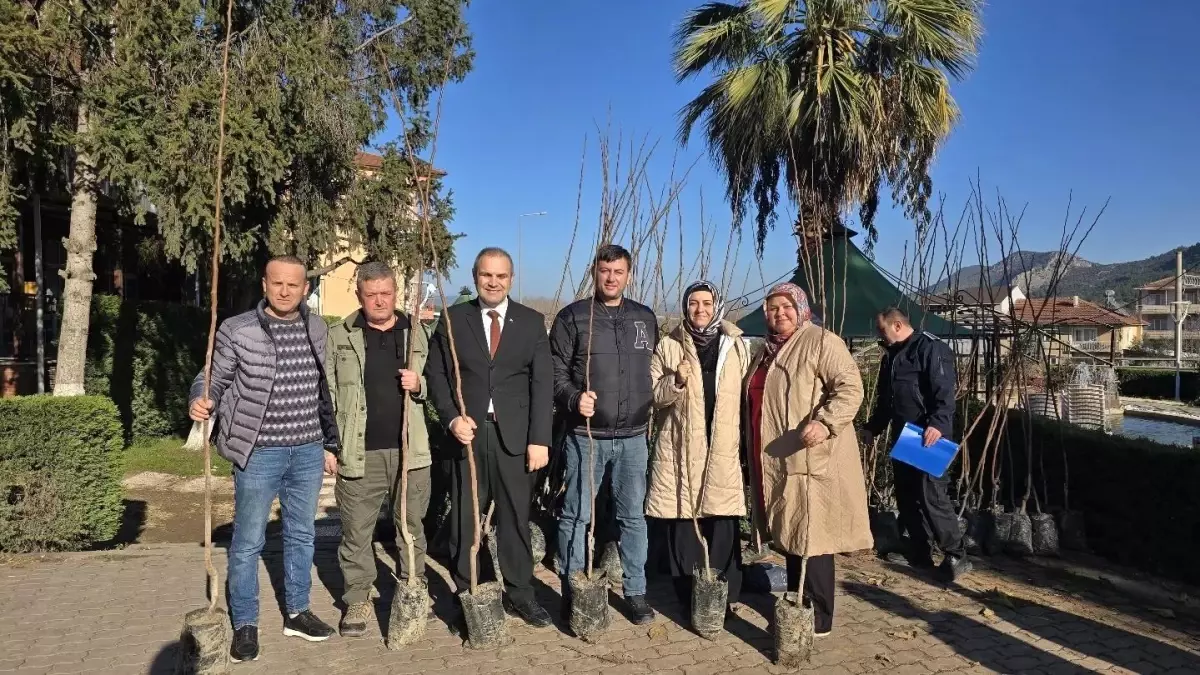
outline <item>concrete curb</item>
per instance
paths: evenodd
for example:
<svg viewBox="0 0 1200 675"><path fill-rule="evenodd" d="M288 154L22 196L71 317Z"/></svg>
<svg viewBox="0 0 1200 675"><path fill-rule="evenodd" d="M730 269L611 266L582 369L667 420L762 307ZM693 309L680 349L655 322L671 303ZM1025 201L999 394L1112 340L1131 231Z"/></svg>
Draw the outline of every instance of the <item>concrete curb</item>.
<svg viewBox="0 0 1200 675"><path fill-rule="evenodd" d="M1198 435L1200 435L1200 416L1192 415L1188 413L1176 412L1159 409L1153 409L1135 405L1127 405L1123 407L1124 414L1129 416L1175 422L1187 425L1196 426Z"/></svg>
<svg viewBox="0 0 1200 675"><path fill-rule="evenodd" d="M1035 566L1065 573L1071 576L1105 584L1121 594L1140 600L1175 614L1195 619L1200 618L1200 589L1162 580L1137 579L1112 570L1101 569L1082 563L1065 559L1031 557L1021 559L1025 562Z"/></svg>

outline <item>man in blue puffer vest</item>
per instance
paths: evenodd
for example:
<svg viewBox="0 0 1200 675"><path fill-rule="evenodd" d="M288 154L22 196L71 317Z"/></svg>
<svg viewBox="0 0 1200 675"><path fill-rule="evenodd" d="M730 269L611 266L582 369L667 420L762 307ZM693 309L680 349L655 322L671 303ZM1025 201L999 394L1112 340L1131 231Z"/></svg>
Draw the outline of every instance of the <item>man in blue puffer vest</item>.
<svg viewBox="0 0 1200 675"><path fill-rule="evenodd" d="M264 298L257 308L223 321L215 340L209 397L203 398L204 372L199 374L189 389L190 418L201 423L217 412L216 451L234 465L235 506L232 541L228 554L228 594L234 633L230 658L236 662L258 659L259 561L274 500L279 497L283 527L285 606L283 633L310 641L326 641L334 631L310 611L311 574L315 539L315 519L324 470L325 450L336 451L339 438L325 371L327 326L321 317L310 314L303 301L309 289L304 262L293 256L278 256L267 262L263 279Z"/></svg>

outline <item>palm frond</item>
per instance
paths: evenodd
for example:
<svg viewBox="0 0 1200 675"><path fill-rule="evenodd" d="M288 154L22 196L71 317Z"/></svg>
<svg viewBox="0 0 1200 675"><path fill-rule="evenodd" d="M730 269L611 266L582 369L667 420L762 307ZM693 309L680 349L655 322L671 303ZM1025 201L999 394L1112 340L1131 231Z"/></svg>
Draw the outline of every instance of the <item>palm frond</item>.
<svg viewBox="0 0 1200 675"><path fill-rule="evenodd" d="M893 31L905 43L907 48L932 64L944 69L958 80L973 68L973 59L982 30L978 10L979 0L887 0L884 6L883 23L885 31Z"/></svg>
<svg viewBox="0 0 1200 675"><path fill-rule="evenodd" d="M799 3L795 0L747 0L747 6L758 18L766 32L775 33L783 29L784 25L795 18L797 6L804 3Z"/></svg>
<svg viewBox="0 0 1200 675"><path fill-rule="evenodd" d="M843 217L856 207L869 242L873 240L879 193L885 183L909 217L927 223L932 185L929 173L938 145L947 137L960 114L950 91L950 78L962 78L972 69L980 35L980 0L742 0L737 4L709 3L690 13L676 33L675 69L680 80L712 68L715 80L680 111L680 140L686 143L697 124L702 124L710 156L722 172L736 223L754 207L758 247L774 222L781 180L809 226L820 227Z"/></svg>
<svg viewBox="0 0 1200 675"><path fill-rule="evenodd" d="M720 2L712 2L688 13L673 35L674 51L674 68L677 79L682 81L711 67L726 68L738 66L751 56L758 43L752 15L748 7Z"/></svg>

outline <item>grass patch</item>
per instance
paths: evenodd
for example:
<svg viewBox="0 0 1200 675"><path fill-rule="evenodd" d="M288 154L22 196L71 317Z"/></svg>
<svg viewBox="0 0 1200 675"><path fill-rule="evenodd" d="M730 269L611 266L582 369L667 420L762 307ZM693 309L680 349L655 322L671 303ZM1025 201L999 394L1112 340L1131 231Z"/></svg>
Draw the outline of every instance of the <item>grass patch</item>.
<svg viewBox="0 0 1200 675"><path fill-rule="evenodd" d="M123 475L131 475L148 471L188 477L203 476L203 452L183 449L185 438L173 437L158 438L137 440L124 451ZM213 476L227 476L231 474L231 463L215 454L215 449L212 455Z"/></svg>

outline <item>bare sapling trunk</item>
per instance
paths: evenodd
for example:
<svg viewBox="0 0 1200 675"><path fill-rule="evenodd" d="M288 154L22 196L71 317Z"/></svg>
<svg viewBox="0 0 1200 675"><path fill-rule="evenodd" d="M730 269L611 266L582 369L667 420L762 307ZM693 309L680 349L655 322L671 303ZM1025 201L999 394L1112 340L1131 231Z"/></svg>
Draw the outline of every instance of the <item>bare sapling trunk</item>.
<svg viewBox="0 0 1200 675"><path fill-rule="evenodd" d="M64 278L63 307L53 394L57 396L84 395L85 366L90 317L90 307L95 276L93 269L93 255L96 249L96 173L94 161L77 143L74 163L69 236L64 241L67 255L65 268L59 273ZM77 134L82 137L90 131L90 114L86 103L80 103L77 115Z"/></svg>
<svg viewBox="0 0 1200 675"><path fill-rule="evenodd" d="M594 560L596 516L595 453L595 443L591 426L591 417L586 417L585 423L589 447L587 470L589 474L589 525L587 541L585 565L585 573L589 579L594 579ZM589 305L588 340L585 367L585 391L591 391L591 366L594 329L594 323L595 305L598 299L593 296ZM595 263L593 264L591 277L594 290L596 286Z"/></svg>
<svg viewBox="0 0 1200 675"><path fill-rule="evenodd" d="M399 492L401 535L406 547L407 583L410 587L420 585L415 566L415 554L413 536L408 525L408 513L409 473L411 449L410 437L410 409L413 404L411 394L405 392L401 412L401 447L400 488ZM411 368L416 344L416 331L422 330L420 323L420 310L421 294L414 289L411 300L410 327L405 368ZM422 245L429 237L429 225L427 217L423 224ZM415 274L420 280L420 270Z"/></svg>

